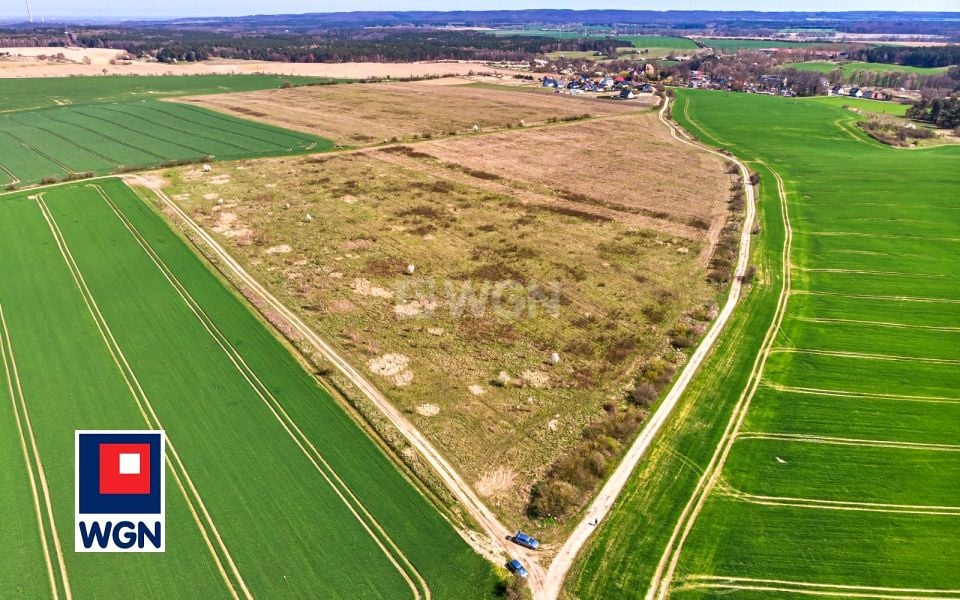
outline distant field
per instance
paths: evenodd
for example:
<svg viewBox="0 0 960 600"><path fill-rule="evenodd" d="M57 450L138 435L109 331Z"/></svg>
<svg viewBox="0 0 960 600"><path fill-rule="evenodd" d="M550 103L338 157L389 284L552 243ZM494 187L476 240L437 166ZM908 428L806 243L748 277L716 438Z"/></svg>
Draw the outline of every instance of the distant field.
<svg viewBox="0 0 960 600"><path fill-rule="evenodd" d="M840 107L846 106L852 108L865 112L884 114L888 114L898 116L905 116L907 110L910 106L896 102L881 101L841 96L834 96L828 97L822 96L798 99L799 102L806 102L830 105Z"/></svg>
<svg viewBox="0 0 960 600"><path fill-rule="evenodd" d="M16 78L0 78L0 112L75 104L103 103L188 95L249 91L281 87L284 82L296 85L329 81L329 79L267 75L194 75L188 76L111 76Z"/></svg>
<svg viewBox="0 0 960 600"><path fill-rule="evenodd" d="M468 546L347 413L264 326L234 291L229 290L145 202L115 178L0 196L0 392L1 466L4 476L0 502L8 517L0 520L0 593L3 597L100 596L217 598L289 595L358 598L489 598L496 580L490 566ZM73 553L74 475L74 429L166 429L170 462L167 467L167 552L161 555ZM43 470L28 469L20 450L22 442ZM33 508L31 484L50 497ZM51 540L57 538L66 550L60 558Z"/></svg>
<svg viewBox="0 0 960 600"><path fill-rule="evenodd" d="M782 67L815 72L829 73L841 68L844 75L848 77L858 71L864 71L884 73L891 72L899 72L923 75L933 75L947 72L947 67L937 68L926 68L879 63L855 62L833 63L835 62L811 61L813 62L789 63L782 65Z"/></svg>
<svg viewBox="0 0 960 600"><path fill-rule="evenodd" d="M727 52L732 52L739 49L793 48L798 47L807 47L824 45L827 43L821 42L806 42L774 40L735 39L723 38L703 38L700 41L707 46Z"/></svg>
<svg viewBox="0 0 960 600"><path fill-rule="evenodd" d="M77 173L107 174L113 172L159 166L170 161L264 156L326 150L331 146L329 141L306 134L287 131L263 124L246 121L197 107L149 100L68 106L0 114L0 184L19 183L28 184L51 178L62 179Z"/></svg>
<svg viewBox="0 0 960 600"><path fill-rule="evenodd" d="M960 149L950 146L905 152L872 141L848 125L860 118L836 105L845 99L795 101L768 96L680 91L672 115L701 139L750 160L762 179L759 286L741 309L736 352L714 356L722 378L712 368L698 375L703 382L680 414L684 417L665 438L666 448L637 473L625 499L587 552L572 585L581 597L612 597L626 590L646 590L658 564L677 567L659 597L700 598L731 594L746 597L809 595L866 596L881 588L891 595L933 596L960 588L958 538L960 446L944 426L956 418L960 377L960 315L953 291L960 283L955 243L960 232L950 191L960 185ZM721 435L742 393L748 402L734 436ZM776 296L789 274L782 324L773 319ZM781 261L787 221L792 229L788 274ZM705 470L716 477L702 499L694 489ZM771 332L769 355L753 369L767 330ZM786 200L781 210L773 168L783 178ZM724 458L719 471L709 464L713 455ZM730 454L713 454L718 445Z"/></svg>
<svg viewBox="0 0 960 600"><path fill-rule="evenodd" d="M595 116L621 114L645 107L639 104L525 93L513 93L505 85L498 88L457 85L426 85L421 82L306 87L239 94L187 97L179 101L210 108L243 118L252 118L275 125L305 132L352 146L360 146L427 136L438 137L456 133L470 133L475 126L482 130L518 127L523 120L527 126L541 124L551 119L573 118L587 114Z"/></svg>
<svg viewBox="0 0 960 600"><path fill-rule="evenodd" d="M648 109L639 114L480 135L461 135L395 148L313 158L285 158L218 164L211 176L189 168L173 170L171 193L262 281L376 382L491 504L512 523L524 523L531 485L579 438L584 428L604 416L603 404L624 402L623 387L638 364L657 356L669 361L682 360L667 336L673 327L701 329L718 292L705 278L712 239L726 215L730 181L719 161L676 144ZM483 302L492 287L507 282L559 291L557 313L539 307L518 316ZM582 141L614 139L628 151L614 152L606 145ZM469 294L466 309L445 290ZM501 91L500 96L541 98L535 94ZM562 358L556 366L549 362L553 350ZM499 382L501 370L517 382ZM415 275L405 274L406 264L415 264ZM399 103L388 110L405 110L409 104ZM537 529L553 537L555 528Z"/></svg>
<svg viewBox="0 0 960 600"><path fill-rule="evenodd" d="M641 49L646 48L688 49L693 50L698 48L695 42L686 38L671 36L616 36L616 38L629 41L636 47Z"/></svg>

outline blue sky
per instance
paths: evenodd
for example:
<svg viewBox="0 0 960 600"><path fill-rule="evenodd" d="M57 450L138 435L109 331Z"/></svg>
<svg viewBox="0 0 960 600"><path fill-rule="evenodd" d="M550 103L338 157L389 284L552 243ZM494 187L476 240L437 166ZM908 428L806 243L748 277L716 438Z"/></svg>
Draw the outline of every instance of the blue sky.
<svg viewBox="0 0 960 600"><path fill-rule="evenodd" d="M267 0L143 0L132 2L128 0L95 0L84 2L73 0L29 0L34 16L139 16L164 17L187 16L221 16L362 10L473 10L519 8L564 8L575 9L598 8L650 10L826 10L836 11L865 10L960 11L960 0L913 0L907 4L900 0L779 0L775 3L768 0L609 0L598 3L594 0L531 0L527 3L504 2L500 0L462 0L441 2L436 0L293 0L274 2ZM0 16L11 17L25 16L26 11L23 0L0 0Z"/></svg>

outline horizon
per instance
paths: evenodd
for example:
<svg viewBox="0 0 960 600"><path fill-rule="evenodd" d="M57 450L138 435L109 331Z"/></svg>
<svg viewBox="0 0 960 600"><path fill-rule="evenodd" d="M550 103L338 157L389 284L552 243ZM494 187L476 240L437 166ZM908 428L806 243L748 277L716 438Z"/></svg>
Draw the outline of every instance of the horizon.
<svg viewBox="0 0 960 600"><path fill-rule="evenodd" d="M195 10L196 3L179 0L166 1L161 10L146 10L139 4L140 12L131 13L129 3L112 0L102 3L91 13L75 14L75 3L68 0L50 0L29 3L35 25L39 19L58 20L170 20L193 18L230 18L269 15L292 15L356 13L531 11L554 10L569 10L579 12L614 10L637 12L704 12L817 13L840 14L855 12L922 13L960 13L953 0L918 0L912 10L902 10L902 3L895 0L844 0L843 8L835 9L837 2L829 0L787 0L787 7L769 10L768 3L762 0L744 0L740 2L726 2L722 0L682 0L675 5L664 0L656 0L649 6L638 8L629 0L616 0L604 8L583 7L581 0L560 0L549 6L518 8L503 8L487 6L485 0L475 0L469 4L476 4L463 8L436 7L431 1L410 3L405 0L376 1L376 7L368 7L343 0L335 0L329 10L310 10L306 0L295 0L285 3L289 8L279 8L275 11L266 11L256 8L262 4L255 0L242 0L203 4L204 10ZM0 21L26 22L26 5L21 5L20 10L0 13ZM406 6L390 6L395 3ZM210 6L221 7L207 10Z"/></svg>

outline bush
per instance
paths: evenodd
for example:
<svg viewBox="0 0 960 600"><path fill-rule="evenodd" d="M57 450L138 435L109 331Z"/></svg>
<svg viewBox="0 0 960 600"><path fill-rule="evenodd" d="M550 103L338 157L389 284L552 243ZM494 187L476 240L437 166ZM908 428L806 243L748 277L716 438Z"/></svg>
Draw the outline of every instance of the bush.
<svg viewBox="0 0 960 600"><path fill-rule="evenodd" d="M531 517L538 518L561 517L566 514L578 503L579 492L573 485L565 481L554 480L539 484L534 487L528 511Z"/></svg>
<svg viewBox="0 0 960 600"><path fill-rule="evenodd" d="M748 265L746 268L744 273L741 277L741 281L746 284L752 284L756 276L757 268L753 265Z"/></svg>
<svg viewBox="0 0 960 600"><path fill-rule="evenodd" d="M659 397L659 393L656 387L652 384L643 380L637 384L632 391L630 396L632 401L638 406L647 408L653 405Z"/></svg>

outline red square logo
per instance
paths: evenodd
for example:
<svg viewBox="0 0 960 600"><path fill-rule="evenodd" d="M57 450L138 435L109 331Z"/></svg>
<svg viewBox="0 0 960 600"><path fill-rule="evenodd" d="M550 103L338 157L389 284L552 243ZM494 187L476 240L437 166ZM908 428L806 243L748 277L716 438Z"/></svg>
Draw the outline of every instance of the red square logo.
<svg viewBox="0 0 960 600"><path fill-rule="evenodd" d="M99 445L99 490L100 494L149 494L151 489L150 472L150 444L117 444L105 443Z"/></svg>

